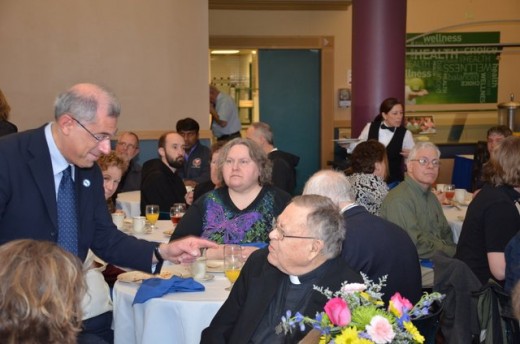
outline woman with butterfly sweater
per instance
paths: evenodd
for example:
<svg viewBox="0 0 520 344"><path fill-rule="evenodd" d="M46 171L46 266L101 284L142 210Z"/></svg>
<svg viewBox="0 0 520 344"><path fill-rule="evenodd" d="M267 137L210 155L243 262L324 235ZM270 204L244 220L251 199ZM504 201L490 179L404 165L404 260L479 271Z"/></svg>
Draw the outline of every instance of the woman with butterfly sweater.
<svg viewBox="0 0 520 344"><path fill-rule="evenodd" d="M188 210L177 226L170 240L174 240L189 235L200 236L214 241L222 245L217 249L209 249L207 255L209 259L223 259L223 244L254 244L243 248L243 253L246 257L257 248L268 242L268 235L272 228L273 221L283 210L292 197L282 190L270 185L271 175L271 164L267 156L257 144L247 139L237 138L227 143L221 150L218 162L218 177L221 187L207 193L198 199Z"/></svg>

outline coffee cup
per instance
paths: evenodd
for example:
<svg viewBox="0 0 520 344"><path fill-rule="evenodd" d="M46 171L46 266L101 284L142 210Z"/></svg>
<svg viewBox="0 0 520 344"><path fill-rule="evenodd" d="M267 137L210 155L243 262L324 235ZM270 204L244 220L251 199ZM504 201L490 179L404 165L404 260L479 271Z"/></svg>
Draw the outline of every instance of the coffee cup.
<svg viewBox="0 0 520 344"><path fill-rule="evenodd" d="M454 198L456 202L461 203L465 203L466 199L466 190L464 189L455 189L455 193Z"/></svg>
<svg viewBox="0 0 520 344"><path fill-rule="evenodd" d="M144 233L145 229L146 219L144 216L134 216L133 219L133 231L136 233Z"/></svg>
<svg viewBox="0 0 520 344"><path fill-rule="evenodd" d="M124 224L124 213L122 213L116 212L118 213L113 213L111 214L113 222L116 226L118 229L122 229Z"/></svg>
<svg viewBox="0 0 520 344"><path fill-rule="evenodd" d="M440 192L444 192L445 190L446 184L437 184L436 187L436 191Z"/></svg>
<svg viewBox="0 0 520 344"><path fill-rule="evenodd" d="M201 280L205 278L206 274L206 257L198 257L191 265L191 269L192 277L197 280Z"/></svg>

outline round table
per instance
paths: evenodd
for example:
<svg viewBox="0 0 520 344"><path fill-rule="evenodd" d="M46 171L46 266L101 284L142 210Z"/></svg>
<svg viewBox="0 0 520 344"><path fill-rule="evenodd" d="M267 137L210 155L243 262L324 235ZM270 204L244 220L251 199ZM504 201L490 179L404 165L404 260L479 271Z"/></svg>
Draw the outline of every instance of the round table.
<svg viewBox="0 0 520 344"><path fill-rule="evenodd" d="M215 276L213 280L202 282L205 287L205 292L170 293L160 298L149 299L146 303L131 305L140 284L134 283L116 282L113 292L113 323L115 339L115 344L145 344L168 343L191 344L199 343L202 330L208 326L216 313L230 293L224 289L230 284L223 273L211 273ZM162 269L180 269L186 271L187 266L177 265L168 265Z"/></svg>
<svg viewBox="0 0 520 344"><path fill-rule="evenodd" d="M458 206L458 208L453 206L449 206L443 205L443 212L449 224L452 231L454 244L457 244L461 233L464 218L466 214L467 210L467 206Z"/></svg>

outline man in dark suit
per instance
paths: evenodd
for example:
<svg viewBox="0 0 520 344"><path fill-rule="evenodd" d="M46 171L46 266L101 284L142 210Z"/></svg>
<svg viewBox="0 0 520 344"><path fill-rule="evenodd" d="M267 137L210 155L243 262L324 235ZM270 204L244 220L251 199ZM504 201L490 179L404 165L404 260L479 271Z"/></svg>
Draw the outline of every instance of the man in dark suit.
<svg viewBox="0 0 520 344"><path fill-rule="evenodd" d="M294 154L279 150L274 145L274 140L272 131L269 124L262 122L255 122L246 130L246 137L252 140L258 144L268 156L272 163L272 184L277 187L291 194L293 193L296 183L296 166L298 165L300 158Z"/></svg>
<svg viewBox="0 0 520 344"><path fill-rule="evenodd" d="M150 272L156 262L155 272L159 271L164 259L177 263L191 261L200 254L199 247L217 247L213 243L197 238L160 245L131 237L118 230L113 223L104 199L103 178L99 167L95 162L100 156L110 151L110 139L116 132L120 106L114 95L102 87L92 84L78 84L60 95L55 102L55 120L39 128L8 136L0 140L0 244L17 239L27 238L57 242L62 246L61 233L74 234L65 247L84 261L89 248L103 260L117 265ZM70 211L76 219L73 226L59 226L60 207L57 200L60 183L65 170L71 170L73 184L70 192L74 195Z"/></svg>
<svg viewBox="0 0 520 344"><path fill-rule="evenodd" d="M339 256L344 235L343 221L338 208L328 198L315 195L296 196L278 218L269 236L271 241L268 248L256 251L249 257L232 289L231 293L210 324L202 333L201 343L250 343L297 342L307 333L297 330L283 338L283 334L276 334L275 328L280 322L281 317L289 310L313 317L317 311L323 311L327 298L317 291L313 290L313 284L334 291L340 289L342 282L346 281L350 283L362 281L360 275L347 266Z"/></svg>
<svg viewBox="0 0 520 344"><path fill-rule="evenodd" d="M329 197L340 207L345 221L346 235L342 249L342 256L347 263L355 269L364 273L372 280L376 281L384 275L388 275L386 285L382 290L385 303L397 292L415 303L420 299L422 291L420 267L419 260L415 246L406 232L398 226L370 213L362 206L354 203L355 195L347 178L343 173L330 170L323 170L314 174L307 182L304 188L303 194L317 194Z"/></svg>

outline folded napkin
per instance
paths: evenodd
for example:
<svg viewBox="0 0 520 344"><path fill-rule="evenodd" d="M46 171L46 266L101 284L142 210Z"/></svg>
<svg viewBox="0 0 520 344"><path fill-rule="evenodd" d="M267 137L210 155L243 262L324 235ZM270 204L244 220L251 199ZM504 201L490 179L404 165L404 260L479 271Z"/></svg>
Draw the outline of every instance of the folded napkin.
<svg viewBox="0 0 520 344"><path fill-rule="evenodd" d="M432 260L430 259L420 259L420 265L424 267L433 269L434 265Z"/></svg>
<svg viewBox="0 0 520 344"><path fill-rule="evenodd" d="M269 244L268 243L262 242L255 242L251 243L241 243L240 246L244 246L245 247L249 246L256 247L260 249L265 247Z"/></svg>
<svg viewBox="0 0 520 344"><path fill-rule="evenodd" d="M183 278L175 275L169 279L155 278L151 278L143 281L135 296L133 304L139 303L143 303L152 298L159 297L169 293L182 292L204 291L205 287L201 284L193 280L193 278Z"/></svg>

